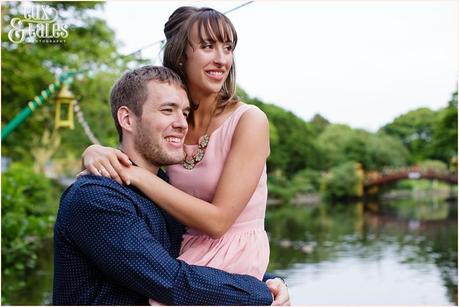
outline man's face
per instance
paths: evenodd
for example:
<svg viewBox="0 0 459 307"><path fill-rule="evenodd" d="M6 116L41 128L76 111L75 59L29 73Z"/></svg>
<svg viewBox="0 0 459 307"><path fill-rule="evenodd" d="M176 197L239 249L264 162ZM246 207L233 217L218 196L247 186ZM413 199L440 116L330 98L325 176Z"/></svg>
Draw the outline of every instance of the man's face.
<svg viewBox="0 0 459 307"><path fill-rule="evenodd" d="M185 157L183 146L188 127L186 118L190 110L188 97L184 89L178 86L164 82L151 81L147 84L148 92L148 97L143 106L142 116L138 120L134 134L134 143L137 151L149 162L157 166L170 165L179 163L183 161Z"/></svg>

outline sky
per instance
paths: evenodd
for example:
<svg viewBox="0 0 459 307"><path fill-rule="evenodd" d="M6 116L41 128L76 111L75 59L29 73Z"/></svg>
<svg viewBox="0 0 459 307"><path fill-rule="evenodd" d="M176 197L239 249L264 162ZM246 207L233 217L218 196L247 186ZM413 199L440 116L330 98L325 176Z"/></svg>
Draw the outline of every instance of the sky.
<svg viewBox="0 0 459 307"><path fill-rule="evenodd" d="M255 1L227 14L238 32L238 44L235 51L235 60L237 71L237 83L251 96L287 109L305 120L310 120L317 112L333 123L347 124L353 127L373 131L394 120L397 116L420 107L428 107L435 110L446 106L457 86L458 72L458 0L414 1L371 1L323 0L319 1ZM225 12L249 1L114 1L107 3L101 15L115 31L123 53L129 53L164 38L163 30L164 24L175 9L182 5L207 6ZM142 56L159 65L159 44L143 49Z"/></svg>

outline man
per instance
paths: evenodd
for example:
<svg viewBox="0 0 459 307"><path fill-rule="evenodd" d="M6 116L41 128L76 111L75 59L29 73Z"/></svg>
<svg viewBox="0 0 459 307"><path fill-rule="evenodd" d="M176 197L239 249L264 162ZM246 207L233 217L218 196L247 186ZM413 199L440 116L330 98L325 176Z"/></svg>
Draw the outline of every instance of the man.
<svg viewBox="0 0 459 307"><path fill-rule="evenodd" d="M189 265L177 259L184 227L161 209L134 187L121 185L114 180L99 176L82 176L63 193L55 227L54 240L55 263L53 303L59 305L148 305L148 298L170 305L268 305L272 303L272 296L266 284L250 276L227 273L213 268ZM183 147L176 144L177 139L184 139L188 128L186 118L190 110L188 98L183 84L179 77L169 69L161 67L145 66L127 73L113 86L110 98L113 118L120 137L121 148L137 166L146 168L167 181L167 177L158 166L180 163L184 157ZM272 289L277 296L273 304L288 304L288 296L285 286L278 282Z"/></svg>

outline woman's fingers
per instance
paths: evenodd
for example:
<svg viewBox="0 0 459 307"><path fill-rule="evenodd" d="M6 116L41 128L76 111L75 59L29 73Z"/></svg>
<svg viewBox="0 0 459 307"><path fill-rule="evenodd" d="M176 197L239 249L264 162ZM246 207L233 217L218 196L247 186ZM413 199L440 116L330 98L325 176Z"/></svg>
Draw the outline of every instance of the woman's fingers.
<svg viewBox="0 0 459 307"><path fill-rule="evenodd" d="M113 171L117 174L115 175L120 178L120 180L126 184L128 184L129 179L126 173L126 166L122 165L127 162L120 163L119 157L121 156L117 155L115 157L111 157L110 160L111 166L113 167ZM132 165L128 158L126 159L129 161L129 165L128 166ZM124 155L121 151L119 152L123 155Z"/></svg>
<svg viewBox="0 0 459 307"><path fill-rule="evenodd" d="M128 174L127 176L126 167L132 166L132 162L130 161L128 156L118 149L109 148L100 146L91 146L85 151L84 158L84 165L89 172L95 175L101 175L105 177L112 178L122 185L124 183L130 185L130 180Z"/></svg>
<svg viewBox="0 0 459 307"><path fill-rule="evenodd" d="M78 178L82 176L90 174L90 173L89 171L85 169L86 170L84 170L77 174L76 178Z"/></svg>
<svg viewBox="0 0 459 307"><path fill-rule="evenodd" d="M115 163L115 165L118 164L119 166L119 163L116 158L110 158L109 160L105 160L100 163L103 165L104 173L101 173L106 177L108 177L113 179L117 181L118 183L123 184L122 180L119 174L119 173L114 166Z"/></svg>
<svg viewBox="0 0 459 307"><path fill-rule="evenodd" d="M115 180L120 184L123 184L123 182L121 178L117 172L112 166L112 165L108 163L109 164L105 164L105 170L107 174L106 178L107 177L109 177ZM105 174L104 175L105 177Z"/></svg>
<svg viewBox="0 0 459 307"><path fill-rule="evenodd" d="M97 167L93 164L89 164L86 166L86 170L90 173L94 175L99 176L101 175L99 171L98 167Z"/></svg>
<svg viewBox="0 0 459 307"><path fill-rule="evenodd" d="M132 164L132 163L127 155L120 151L121 150L116 150L115 153L117 157L118 160L125 166L131 166Z"/></svg>

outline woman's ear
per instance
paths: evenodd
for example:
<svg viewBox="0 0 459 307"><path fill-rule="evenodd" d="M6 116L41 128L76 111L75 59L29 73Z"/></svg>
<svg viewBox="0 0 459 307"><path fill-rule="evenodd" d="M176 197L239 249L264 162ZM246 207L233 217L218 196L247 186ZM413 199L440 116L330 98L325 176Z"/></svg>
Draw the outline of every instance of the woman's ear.
<svg viewBox="0 0 459 307"><path fill-rule="evenodd" d="M133 131L135 127L134 126L136 121L135 118L135 114L126 106L122 106L118 109L117 114L117 118L120 125L124 130L131 132Z"/></svg>

